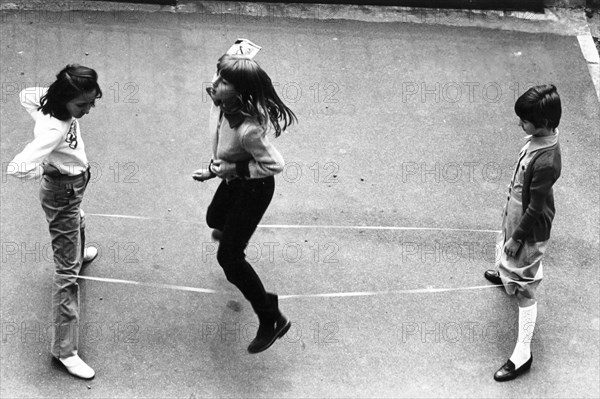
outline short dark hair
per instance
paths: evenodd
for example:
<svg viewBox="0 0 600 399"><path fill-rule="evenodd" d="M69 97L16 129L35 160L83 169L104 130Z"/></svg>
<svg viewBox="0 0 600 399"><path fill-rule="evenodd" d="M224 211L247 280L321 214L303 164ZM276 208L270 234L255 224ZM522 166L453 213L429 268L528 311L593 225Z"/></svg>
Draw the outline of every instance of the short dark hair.
<svg viewBox="0 0 600 399"><path fill-rule="evenodd" d="M90 92L95 90L96 98L102 98L102 92L97 82L98 78L97 72L90 68L76 64L69 64L56 75L56 81L50 85L46 94L41 98L39 110L44 114L50 114L51 116L61 120L68 120L71 116L66 108L66 104L70 101L84 93Z"/></svg>
<svg viewBox="0 0 600 399"><path fill-rule="evenodd" d="M516 102L514 108L517 115L523 120L529 121L537 128L545 127L551 129L558 127L561 117L561 100L554 85L550 84L546 85L540 85L532 87L519 97Z"/></svg>

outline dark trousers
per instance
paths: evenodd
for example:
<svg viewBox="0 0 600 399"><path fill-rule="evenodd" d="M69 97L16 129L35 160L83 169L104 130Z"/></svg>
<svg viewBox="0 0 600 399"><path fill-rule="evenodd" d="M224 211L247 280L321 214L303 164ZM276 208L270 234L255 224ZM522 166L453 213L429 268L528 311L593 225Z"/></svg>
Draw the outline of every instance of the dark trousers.
<svg viewBox="0 0 600 399"><path fill-rule="evenodd" d="M257 314L271 309L272 302L261 281L252 266L248 263L244 252L247 245L269 205L274 194L274 176L265 178L244 180L236 179L227 183L224 179L220 184L207 211L207 223L210 228L221 230L222 234L217 254L217 260L224 271L227 280L236 286L250 303Z"/></svg>

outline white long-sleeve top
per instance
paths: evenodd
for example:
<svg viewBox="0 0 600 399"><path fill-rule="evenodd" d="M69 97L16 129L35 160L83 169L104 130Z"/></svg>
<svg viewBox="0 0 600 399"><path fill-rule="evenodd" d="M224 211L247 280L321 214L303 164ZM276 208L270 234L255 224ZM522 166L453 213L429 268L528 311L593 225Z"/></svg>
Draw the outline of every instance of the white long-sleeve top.
<svg viewBox="0 0 600 399"><path fill-rule="evenodd" d="M38 109L41 97L48 91L46 87L34 87L24 89L20 94L20 102L35 121L34 138L7 166L7 174L20 178L31 179L42 176L42 164L48 164L57 169L61 174L70 175L77 175L83 173L88 168L88 161L85 151L85 146L79 128L78 120L74 118L64 121L60 120L49 115L45 115ZM71 149L68 140L75 135L77 142L76 148Z"/></svg>

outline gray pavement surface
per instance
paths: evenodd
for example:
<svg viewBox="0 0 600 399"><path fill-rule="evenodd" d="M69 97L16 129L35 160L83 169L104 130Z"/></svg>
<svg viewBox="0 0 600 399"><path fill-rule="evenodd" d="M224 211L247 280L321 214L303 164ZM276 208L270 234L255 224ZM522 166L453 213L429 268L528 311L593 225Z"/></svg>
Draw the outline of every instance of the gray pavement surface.
<svg viewBox="0 0 600 399"><path fill-rule="evenodd" d="M5 397L182 397L599 397L599 382L599 107L592 81L575 35L426 23L327 20L163 12L68 11L63 13L2 10L1 40L2 84L0 156L7 163L31 139L33 124L15 95L23 87L50 83L64 64L77 62L97 69L105 96L80 123L94 174L85 198L89 241L100 247L101 257L84 269L82 281L82 356L98 373L90 382L75 380L51 362L45 328L50 324L50 290L53 267L47 227L37 196L37 184L8 178L3 171L0 187L2 260L0 267L2 339L0 349L0 396ZM257 325L251 309L222 275L203 216L218 182L195 183L189 175L210 157L207 123L209 103L202 88L213 74L216 60L240 36L264 46L256 59L272 77L280 94L298 115L300 123L274 141L288 163L278 178L275 197L247 251L268 289L282 295L281 308L294 324L289 334L261 355L250 355L245 351ZM487 287L482 273L494 264L494 242L508 182L523 136L513 111L514 101L530 84L553 82L564 100L560 136L563 153L563 174L556 186L557 213L539 295L538 322L531 347L535 358L531 372L510 383L498 384L491 377L510 355L516 338L517 304L499 288ZM209 289L217 293L185 292L185 287Z"/></svg>

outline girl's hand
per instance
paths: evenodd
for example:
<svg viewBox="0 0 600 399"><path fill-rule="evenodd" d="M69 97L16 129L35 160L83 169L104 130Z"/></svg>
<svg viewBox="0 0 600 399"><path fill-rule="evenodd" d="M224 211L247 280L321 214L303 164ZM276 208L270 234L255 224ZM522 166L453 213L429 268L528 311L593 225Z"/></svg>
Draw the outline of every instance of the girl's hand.
<svg viewBox="0 0 600 399"><path fill-rule="evenodd" d="M236 164L217 159L218 160L213 160L212 165L212 170L218 177L225 178L232 177L236 175Z"/></svg>
<svg viewBox="0 0 600 399"><path fill-rule="evenodd" d="M504 252L509 256L514 257L516 256L516 254L521 246L521 243L518 242L512 239L512 236L505 244L504 248Z"/></svg>
<svg viewBox="0 0 600 399"><path fill-rule="evenodd" d="M211 173L208 169L209 168L202 168L197 170L192 173L192 178L197 181L203 182L212 178L216 177L215 174Z"/></svg>

